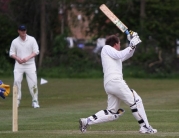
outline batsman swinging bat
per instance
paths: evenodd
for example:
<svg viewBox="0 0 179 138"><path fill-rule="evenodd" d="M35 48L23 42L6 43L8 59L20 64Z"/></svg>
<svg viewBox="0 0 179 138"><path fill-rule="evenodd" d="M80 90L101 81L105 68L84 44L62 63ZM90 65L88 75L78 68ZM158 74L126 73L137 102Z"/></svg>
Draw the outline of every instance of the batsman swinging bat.
<svg viewBox="0 0 179 138"><path fill-rule="evenodd" d="M122 32L127 34L128 36L129 32L128 29L125 24L124 24L115 16L113 12L111 12L111 10L104 4L103 4L99 7L102 12L116 25Z"/></svg>

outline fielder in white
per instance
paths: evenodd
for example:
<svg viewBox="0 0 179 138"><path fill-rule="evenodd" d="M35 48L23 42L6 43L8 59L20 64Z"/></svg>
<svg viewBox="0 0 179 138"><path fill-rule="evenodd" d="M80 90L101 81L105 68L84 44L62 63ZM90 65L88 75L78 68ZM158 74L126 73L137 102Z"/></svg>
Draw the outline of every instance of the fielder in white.
<svg viewBox="0 0 179 138"><path fill-rule="evenodd" d="M23 77L24 72L26 74L26 78L31 96L32 96L32 106L35 108L39 108L38 96L37 77L36 70L35 59L34 57L39 54L39 48L37 43L34 37L27 35L27 30L25 25L20 25L18 28L18 32L19 36L12 41L9 54L11 58L15 59L14 74L14 84L17 85L18 91L18 106L20 105L20 101L22 96L21 89L21 84Z"/></svg>
<svg viewBox="0 0 179 138"><path fill-rule="evenodd" d="M81 132L85 132L87 128L88 125L90 125L117 120L125 111L122 109L120 109L120 102L122 101L130 107L133 115L139 124L140 127L139 132L142 133L152 134L157 133L157 130L152 128L149 124L145 111L141 97L133 90L129 88L129 87L123 79L122 66L122 62L132 57L136 47L136 45L140 43L141 41L137 33L133 32L132 36L128 35L128 39L130 42L129 47L125 48L124 50L120 50L120 41L118 37L114 35L109 36L106 40L105 45L102 49L101 54L102 63L104 76L104 88L108 96L107 107L107 109L98 111L98 112L93 115L86 118L82 118L79 120Z"/></svg>
<svg viewBox="0 0 179 138"><path fill-rule="evenodd" d="M100 36L97 40L95 49L92 51L96 54L99 54L102 48L105 44L106 38L101 37Z"/></svg>

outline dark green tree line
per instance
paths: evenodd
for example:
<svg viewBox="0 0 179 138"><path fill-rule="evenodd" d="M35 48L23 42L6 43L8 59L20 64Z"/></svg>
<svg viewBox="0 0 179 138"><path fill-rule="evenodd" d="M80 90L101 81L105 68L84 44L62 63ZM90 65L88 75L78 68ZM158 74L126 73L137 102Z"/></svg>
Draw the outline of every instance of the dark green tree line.
<svg viewBox="0 0 179 138"><path fill-rule="evenodd" d="M0 60L1 66L0 70L1 72L10 66L14 62L8 58L8 50L9 50L11 41L17 36L17 25L22 23L27 25L28 33L36 38L41 52L37 59L37 62L39 69L43 66L44 69L46 62L43 61L52 59L61 62L58 64L50 64L51 67L55 67L61 65L67 61L69 54L67 53L72 50L66 48L66 43L63 38L67 36L70 32L67 19L68 11L75 7L84 13L90 20L89 28L87 33L95 34L93 39L102 35L104 36L118 33L121 39L123 46L125 46L126 40L126 35L119 31L115 25L111 23L107 17L99 10L99 6L104 3L112 10L117 17L128 26L129 30L134 30L140 35L142 42L138 47L136 51L136 56L131 59L129 64L143 67L150 72L159 72L161 71L169 73L173 71L177 71L179 68L179 62L176 53L176 40L178 37L179 30L177 29L179 25L179 8L178 10L179 0L106 0L55 0L38 0L40 1L32 0L9 0L6 7L4 1L0 1L0 35L1 49L0 54L1 62ZM59 9L63 8L63 14L59 15ZM94 14L93 18L90 17ZM75 55L75 52L71 52ZM91 59L90 57L85 59ZM176 66L173 68L173 64Z"/></svg>
<svg viewBox="0 0 179 138"><path fill-rule="evenodd" d="M179 60L176 54L176 40L178 37L178 31L177 27L179 24L178 16L179 12L178 13L179 0L125 0L127 1L119 0L115 0L111 1L107 0L105 1L101 0L97 1L94 0L90 1L84 1L83 6L79 7L79 9L83 10L88 15L93 12L95 8L99 7L104 2L125 25L130 29L136 31L142 39L142 43L138 46L136 56L132 60L132 65L139 65L145 67L143 68L153 73L158 72L162 72L171 73L179 69ZM126 42L126 37L123 33L118 30L116 26L109 22L106 16L100 11L94 17L90 25L90 30L93 31L97 30L99 36L103 34L107 35L117 33L121 36L123 42ZM80 7L89 7L91 8L83 8ZM175 65L175 67L172 66Z"/></svg>

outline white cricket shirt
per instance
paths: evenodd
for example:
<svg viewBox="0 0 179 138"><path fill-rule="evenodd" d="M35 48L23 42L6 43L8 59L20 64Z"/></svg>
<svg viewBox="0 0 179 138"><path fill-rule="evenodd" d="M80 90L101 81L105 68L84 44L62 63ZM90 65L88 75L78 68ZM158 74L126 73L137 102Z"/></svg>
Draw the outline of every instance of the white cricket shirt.
<svg viewBox="0 0 179 138"><path fill-rule="evenodd" d="M105 45L102 49L101 53L101 57L103 69L104 77L104 85L109 81L116 78L124 80L123 79L122 66L122 62L126 60L131 57L132 57L133 54L135 50L134 50L130 47L128 47L123 50L119 51L112 47L108 45Z"/></svg>
<svg viewBox="0 0 179 138"><path fill-rule="evenodd" d="M33 52L37 54L38 56L39 52L39 48L37 43L34 37L27 35L26 34L26 38L24 42L20 37L21 36L19 36L12 41L9 54L11 57L11 55L15 55L21 58L24 58L32 54ZM35 63L35 59L34 57L30 59L25 63L23 63L23 65L26 64L33 64ZM16 65L19 64L16 60Z"/></svg>

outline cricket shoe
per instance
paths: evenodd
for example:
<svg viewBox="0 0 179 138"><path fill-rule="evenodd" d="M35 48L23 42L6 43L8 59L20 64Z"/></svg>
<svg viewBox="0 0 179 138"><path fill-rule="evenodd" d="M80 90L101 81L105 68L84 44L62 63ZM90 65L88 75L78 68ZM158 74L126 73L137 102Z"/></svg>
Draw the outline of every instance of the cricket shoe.
<svg viewBox="0 0 179 138"><path fill-rule="evenodd" d="M139 133L146 134L153 134L157 133L157 129L153 129L151 126L147 127L145 125L141 127L139 131Z"/></svg>
<svg viewBox="0 0 179 138"><path fill-rule="evenodd" d="M40 108L39 104L37 102L33 102L32 105L34 108Z"/></svg>
<svg viewBox="0 0 179 138"><path fill-rule="evenodd" d="M87 118L80 118L79 122L80 126L79 124L79 129L80 129L82 133L86 132L87 127L88 125Z"/></svg>

